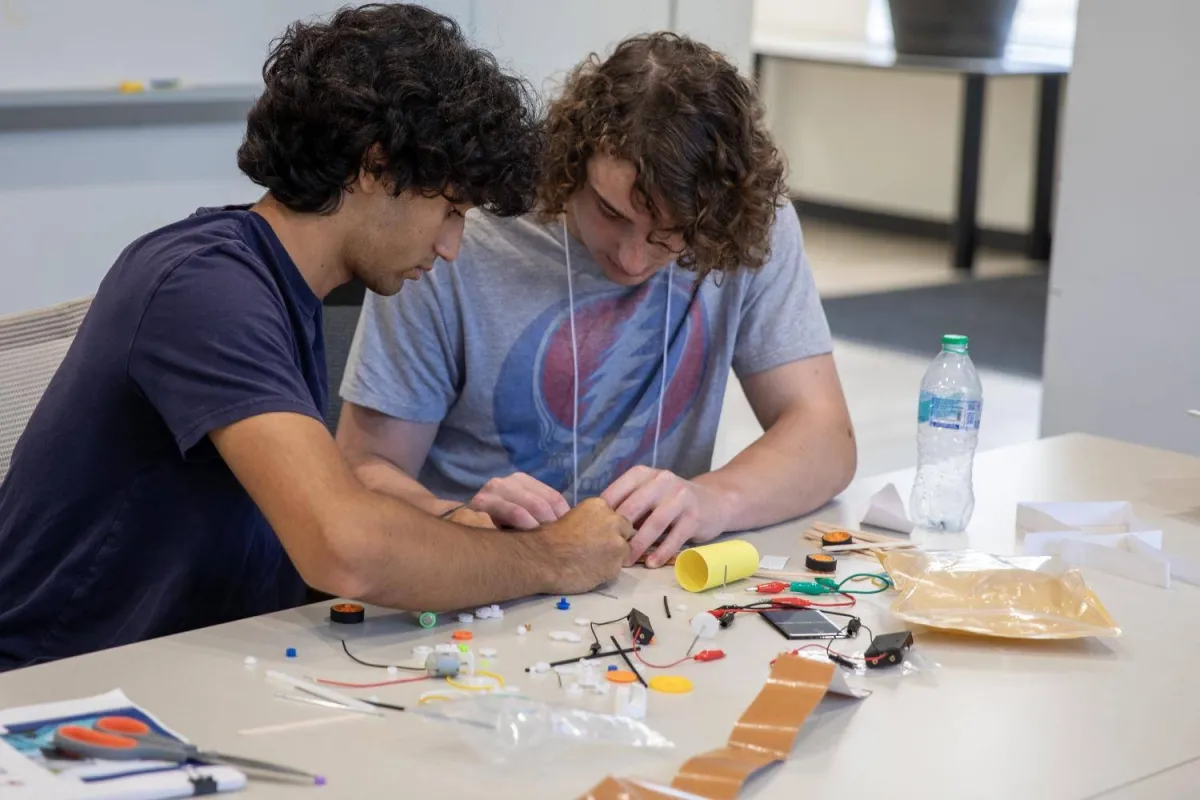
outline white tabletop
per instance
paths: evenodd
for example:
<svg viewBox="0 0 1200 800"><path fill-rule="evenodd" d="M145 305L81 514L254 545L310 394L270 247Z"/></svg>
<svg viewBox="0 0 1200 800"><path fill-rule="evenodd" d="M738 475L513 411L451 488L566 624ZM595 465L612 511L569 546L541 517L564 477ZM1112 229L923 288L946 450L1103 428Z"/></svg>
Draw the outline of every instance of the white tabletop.
<svg viewBox="0 0 1200 800"><path fill-rule="evenodd" d="M786 789L839 797L1006 798L1085 798L1129 783L1116 797L1171 797L1136 781L1200 755L1200 689L1194 676L1200 653L1195 621L1200 615L1200 590L1182 583L1166 591L1090 571L1087 579L1125 633L1119 639L1019 643L917 632L916 648L938 667L907 677L873 677L874 694L863 701L835 698L824 701L802 730L790 761L752 782L746 796L767 797ZM764 622L747 616L720 634L716 644L730 654L725 660L664 671L693 679L695 692L678 696L650 693L647 723L676 742L674 751L639 751L605 746L542 750L499 766L487 761L450 727L401 713L344 719L346 713L277 700L280 688L264 679L266 669L352 681L385 680L385 671L356 666L343 653L324 604L293 610L0 675L0 708L89 695L117 687L201 746L305 768L328 776L323 798L411 796L418 790L459 797L574 797L610 774L668 782L688 757L723 744L738 717L761 688L772 656L790 646ZM967 535L935 538L934 544L1013 553L1015 504L1020 501L1129 500L1144 520L1165 530L1165 551L1200 558L1199 459L1090 437L1070 436L980 454L976 462L977 508ZM688 617L719 602L678 589L670 571L637 568L606 589L621 600L591 594L573 598L570 611L558 611L549 597L508 604L504 620L475 621L473 645L499 649L494 669L529 696L566 703L554 675L530 676L524 666L583 653L586 646L549 641L550 630L575 630L573 618L612 619L636 607L650 615L658 636L646 659L664 661L680 656L689 644ZM362 657L384 661L406 659L414 645L447 641L454 624L422 631L411 614L370 608L367 622L350 631L351 647ZM837 503L810 518L845 524L855 523L870 494L891 480L906 498L913 478L910 470L856 482ZM799 537L806 520L747 535L762 553L800 557L812 548ZM861 598L857 611L876 633L901 629L885 595ZM434 681L362 692L399 704L410 703ZM266 725L335 717L329 724L261 735L238 733ZM295 786L254 781L246 794L263 798L300 796ZM690 609L664 619L663 596ZM872 562L846 558L839 575ZM529 636L514 635L519 623L533 623ZM259 658L254 670L242 665L246 654ZM296 660L283 659L289 645L300 651Z"/></svg>

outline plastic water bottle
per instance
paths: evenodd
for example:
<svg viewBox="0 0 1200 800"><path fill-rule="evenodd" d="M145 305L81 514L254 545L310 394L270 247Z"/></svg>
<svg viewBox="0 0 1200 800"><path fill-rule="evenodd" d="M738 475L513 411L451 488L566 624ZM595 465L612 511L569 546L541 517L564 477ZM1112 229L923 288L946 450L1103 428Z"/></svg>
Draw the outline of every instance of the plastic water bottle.
<svg viewBox="0 0 1200 800"><path fill-rule="evenodd" d="M910 502L910 510L915 523L924 528L953 532L964 530L974 510L972 469L982 409L982 389L978 374L968 354L968 336L946 335L942 339L942 351L926 371L921 386L918 415L918 468Z"/></svg>

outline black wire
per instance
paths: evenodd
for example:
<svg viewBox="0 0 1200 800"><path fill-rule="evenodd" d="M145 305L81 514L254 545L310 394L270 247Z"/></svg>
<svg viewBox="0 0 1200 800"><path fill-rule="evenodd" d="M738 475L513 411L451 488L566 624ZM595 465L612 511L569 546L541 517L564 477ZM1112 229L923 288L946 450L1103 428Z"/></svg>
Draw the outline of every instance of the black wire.
<svg viewBox="0 0 1200 800"><path fill-rule="evenodd" d="M836 656L847 661L851 660L849 656L831 650L832 641L839 639L848 639L853 637L845 635L850 626L849 624L841 630L838 635L828 641L825 648L828 656ZM872 630L864 623L859 620L859 629L865 629L873 641L874 637ZM857 631L853 636L857 638ZM842 615L846 617L851 615ZM854 619L860 619L855 616Z"/></svg>
<svg viewBox="0 0 1200 800"><path fill-rule="evenodd" d="M632 611L621 617L613 620L602 622L589 622L589 626L595 642L597 651L603 650L603 646L600 642L596 630L596 626L604 626L621 622L628 621L632 613Z"/></svg>
<svg viewBox="0 0 1200 800"><path fill-rule="evenodd" d="M398 669L403 670L426 672L426 668L423 666L419 667L409 666L378 664L367 662L357 657L349 651L346 640L342 638L341 643L345 652L352 660L361 665L374 668L381 668L385 669L394 666Z"/></svg>

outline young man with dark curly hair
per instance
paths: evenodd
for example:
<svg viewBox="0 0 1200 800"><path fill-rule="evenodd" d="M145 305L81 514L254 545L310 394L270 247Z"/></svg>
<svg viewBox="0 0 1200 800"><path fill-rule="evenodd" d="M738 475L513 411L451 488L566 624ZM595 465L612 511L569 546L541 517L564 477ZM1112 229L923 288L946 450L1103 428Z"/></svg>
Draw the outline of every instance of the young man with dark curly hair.
<svg viewBox="0 0 1200 800"><path fill-rule="evenodd" d="M365 484L472 524L527 528L559 519L580 499L598 495L639 528L626 560L631 564L658 542L646 563L659 567L684 544L782 521L820 507L848 484L857 462L853 431L831 353L831 338L804 252L796 212L786 200L782 163L763 123L761 107L751 86L719 53L686 38L664 33L629 38L603 63L594 56L575 70L549 110L539 216L473 222L454 263L439 266L430 280L398 297L368 296L341 392L345 401L337 439ZM733 367L766 433L720 470L710 466L729 368Z"/></svg>
<svg viewBox="0 0 1200 800"><path fill-rule="evenodd" d="M293 25L276 44L264 69L265 90L250 114L238 166L268 193L252 207L207 208L133 242L108 273L69 352L29 422L0 491L0 671L292 606L304 601L307 587L400 608L442 610L529 595L589 590L618 573L633 529L600 500L528 535L500 536L439 520L358 482L322 422L327 397L321 297L355 276L383 297L457 253L467 210L474 205L501 217L530 208L542 139L522 81L501 73L492 55L470 47L452 20L417 6L385 5L342 10L326 22Z"/></svg>

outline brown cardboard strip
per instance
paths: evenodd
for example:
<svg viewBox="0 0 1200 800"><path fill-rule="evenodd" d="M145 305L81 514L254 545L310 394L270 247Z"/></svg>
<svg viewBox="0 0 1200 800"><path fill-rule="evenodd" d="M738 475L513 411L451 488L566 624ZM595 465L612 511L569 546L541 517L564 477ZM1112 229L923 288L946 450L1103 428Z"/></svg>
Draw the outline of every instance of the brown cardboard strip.
<svg viewBox="0 0 1200 800"><path fill-rule="evenodd" d="M726 747L693 757L685 763L671 784L673 788L716 800L730 800L736 798L751 775L766 766L787 759L802 725L824 696L832 679L835 668L833 664L786 654L777 658L765 685L736 723ZM599 800L657 800L667 795L636 793L627 789L631 782L610 777L589 792L584 798ZM609 787L607 794L598 793L603 787Z"/></svg>

